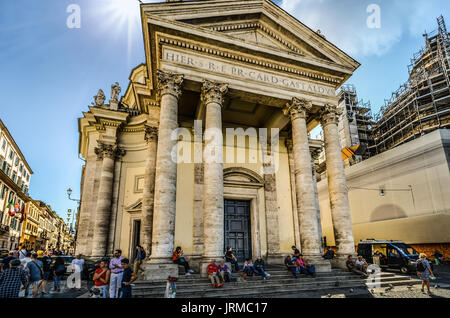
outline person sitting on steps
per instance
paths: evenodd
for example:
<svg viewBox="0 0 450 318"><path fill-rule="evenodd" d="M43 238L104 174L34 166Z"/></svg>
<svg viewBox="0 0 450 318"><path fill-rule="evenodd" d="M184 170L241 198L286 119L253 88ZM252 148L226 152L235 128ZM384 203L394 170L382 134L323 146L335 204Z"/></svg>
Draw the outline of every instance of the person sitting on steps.
<svg viewBox="0 0 450 318"><path fill-rule="evenodd" d="M219 268L218 267L216 264L216 260L214 259L212 259L210 264L208 265L206 269L208 274L208 278L210 279L211 283L214 288L223 286L220 282L218 275Z"/></svg>
<svg viewBox="0 0 450 318"><path fill-rule="evenodd" d="M245 262L244 265L243 271L245 276L253 276L254 272L253 264L252 260L248 258Z"/></svg>
<svg viewBox="0 0 450 318"><path fill-rule="evenodd" d="M362 278L366 278L369 276L358 269L356 264L353 260L352 255L349 255L347 260L346 262L346 266L348 269L350 271L356 274L361 275Z"/></svg>
<svg viewBox="0 0 450 318"><path fill-rule="evenodd" d="M186 274L186 276L189 276L194 272L190 267L188 263L184 257L184 253L181 247L179 245L173 253L173 263L184 266Z"/></svg>
<svg viewBox="0 0 450 318"><path fill-rule="evenodd" d="M292 258L295 262L299 257L300 255L300 251L295 247L297 246L292 246L292 250L294 251L293 254Z"/></svg>
<svg viewBox="0 0 450 318"><path fill-rule="evenodd" d="M322 255L323 258L327 260L331 260L333 259L335 254L333 250L329 247L327 247L325 252Z"/></svg>
<svg viewBox="0 0 450 318"><path fill-rule="evenodd" d="M294 278L297 278L296 271L297 273L297 267L296 263L292 258L290 255L288 255L285 260L285 265L288 271L289 271L293 274Z"/></svg>
<svg viewBox="0 0 450 318"><path fill-rule="evenodd" d="M237 258L236 257L233 252L231 247L227 247L227 249L225 255L226 262L230 262L231 264L235 266L235 272L239 273L240 271L240 270Z"/></svg>
<svg viewBox="0 0 450 318"><path fill-rule="evenodd" d="M299 253L299 257L296 261L297 269L297 273L309 275L316 278L315 267L314 265L310 265L308 262L303 259L303 255Z"/></svg>
<svg viewBox="0 0 450 318"><path fill-rule="evenodd" d="M254 263L253 267L255 274L260 275L262 276L265 281L267 277L270 277L270 275L265 272L265 262L260 255Z"/></svg>
<svg viewBox="0 0 450 318"><path fill-rule="evenodd" d="M220 278L221 282L231 282L232 278L231 270L227 267L229 266L225 264L224 260L222 260L221 259L220 264L218 267L218 271Z"/></svg>

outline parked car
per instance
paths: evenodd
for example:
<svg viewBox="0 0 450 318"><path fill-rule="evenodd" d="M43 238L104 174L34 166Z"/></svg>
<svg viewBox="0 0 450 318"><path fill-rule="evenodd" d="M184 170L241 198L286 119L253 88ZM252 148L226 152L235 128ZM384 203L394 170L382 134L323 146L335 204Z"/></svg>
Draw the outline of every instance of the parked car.
<svg viewBox="0 0 450 318"><path fill-rule="evenodd" d="M417 261L419 257L419 253L415 249L401 241L390 241L367 239L369 240L362 240L358 245L358 256L362 256L370 264L376 264L380 266L382 270L389 269L398 269L401 273L406 274L410 272L417 272Z"/></svg>

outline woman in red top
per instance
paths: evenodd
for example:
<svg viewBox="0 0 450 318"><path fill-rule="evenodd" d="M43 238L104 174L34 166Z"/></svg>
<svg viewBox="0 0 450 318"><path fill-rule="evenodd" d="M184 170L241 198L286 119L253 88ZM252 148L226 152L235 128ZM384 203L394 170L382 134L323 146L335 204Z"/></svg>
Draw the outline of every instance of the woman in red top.
<svg viewBox="0 0 450 318"><path fill-rule="evenodd" d="M95 270L95 275L94 273L93 279L95 283L95 287L100 290L102 297L103 298L107 298L107 294L109 281L110 277L110 271L108 267L108 263L105 261L101 261L100 263L100 267Z"/></svg>
<svg viewBox="0 0 450 318"><path fill-rule="evenodd" d="M190 267L183 255L183 251L181 247L177 247L175 251L173 253L173 263L178 264L184 266L186 274L186 276L190 276L194 271L190 269Z"/></svg>

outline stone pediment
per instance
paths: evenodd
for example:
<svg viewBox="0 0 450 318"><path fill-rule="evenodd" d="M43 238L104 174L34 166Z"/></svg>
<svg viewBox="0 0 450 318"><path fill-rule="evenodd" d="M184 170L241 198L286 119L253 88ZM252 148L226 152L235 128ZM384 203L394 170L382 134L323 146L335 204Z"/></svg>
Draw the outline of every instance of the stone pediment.
<svg viewBox="0 0 450 318"><path fill-rule="evenodd" d="M240 167L234 167L230 168L224 169L224 186L235 186L249 188L260 188L264 186L264 179L260 177L257 173L249 169L244 168Z"/></svg>
<svg viewBox="0 0 450 318"><path fill-rule="evenodd" d="M349 72L348 77L344 75L345 81L360 64L340 50L322 36L291 16L269 0L207 0L205 1L182 1L143 5L144 11L148 18L149 25L153 22L161 26L158 22L158 18L168 21L173 21L172 26L180 31L184 30L192 35L197 34L196 30L202 29L209 32L204 36L215 35L210 39L219 40L221 34L223 41L230 37L239 40L243 48L251 49L249 44L253 45L256 52L263 48L271 48L274 55L283 53L303 64L309 61L316 66L322 62L324 67L332 67L336 72L339 68L343 73ZM165 23L164 28L169 26Z"/></svg>
<svg viewBox="0 0 450 318"><path fill-rule="evenodd" d="M140 199L138 200L132 204L128 206L124 207L124 210L129 213L134 213L143 211L142 210L142 199Z"/></svg>

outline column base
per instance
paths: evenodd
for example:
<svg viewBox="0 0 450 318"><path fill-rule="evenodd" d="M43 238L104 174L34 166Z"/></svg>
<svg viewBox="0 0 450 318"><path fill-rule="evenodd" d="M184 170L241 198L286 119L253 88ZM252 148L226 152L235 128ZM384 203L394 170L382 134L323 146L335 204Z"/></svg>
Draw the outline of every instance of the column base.
<svg viewBox="0 0 450 318"><path fill-rule="evenodd" d="M275 253L269 253L267 256L266 263L269 265L284 265L284 261L286 257L289 254Z"/></svg>
<svg viewBox="0 0 450 318"><path fill-rule="evenodd" d="M142 267L144 270L143 276L145 281L166 281L169 276L174 277L179 277L178 264L153 264L148 262L142 265Z"/></svg>
<svg viewBox="0 0 450 318"><path fill-rule="evenodd" d="M327 273L332 271L332 266L329 260L324 259L320 256L315 255L311 256L305 255L304 257L310 264L314 265L317 273Z"/></svg>
<svg viewBox="0 0 450 318"><path fill-rule="evenodd" d="M343 269L347 269L346 265L346 261L347 261L349 255L352 255L354 260L356 258L356 254L354 253L352 254L338 254L331 260L331 264L333 268Z"/></svg>

